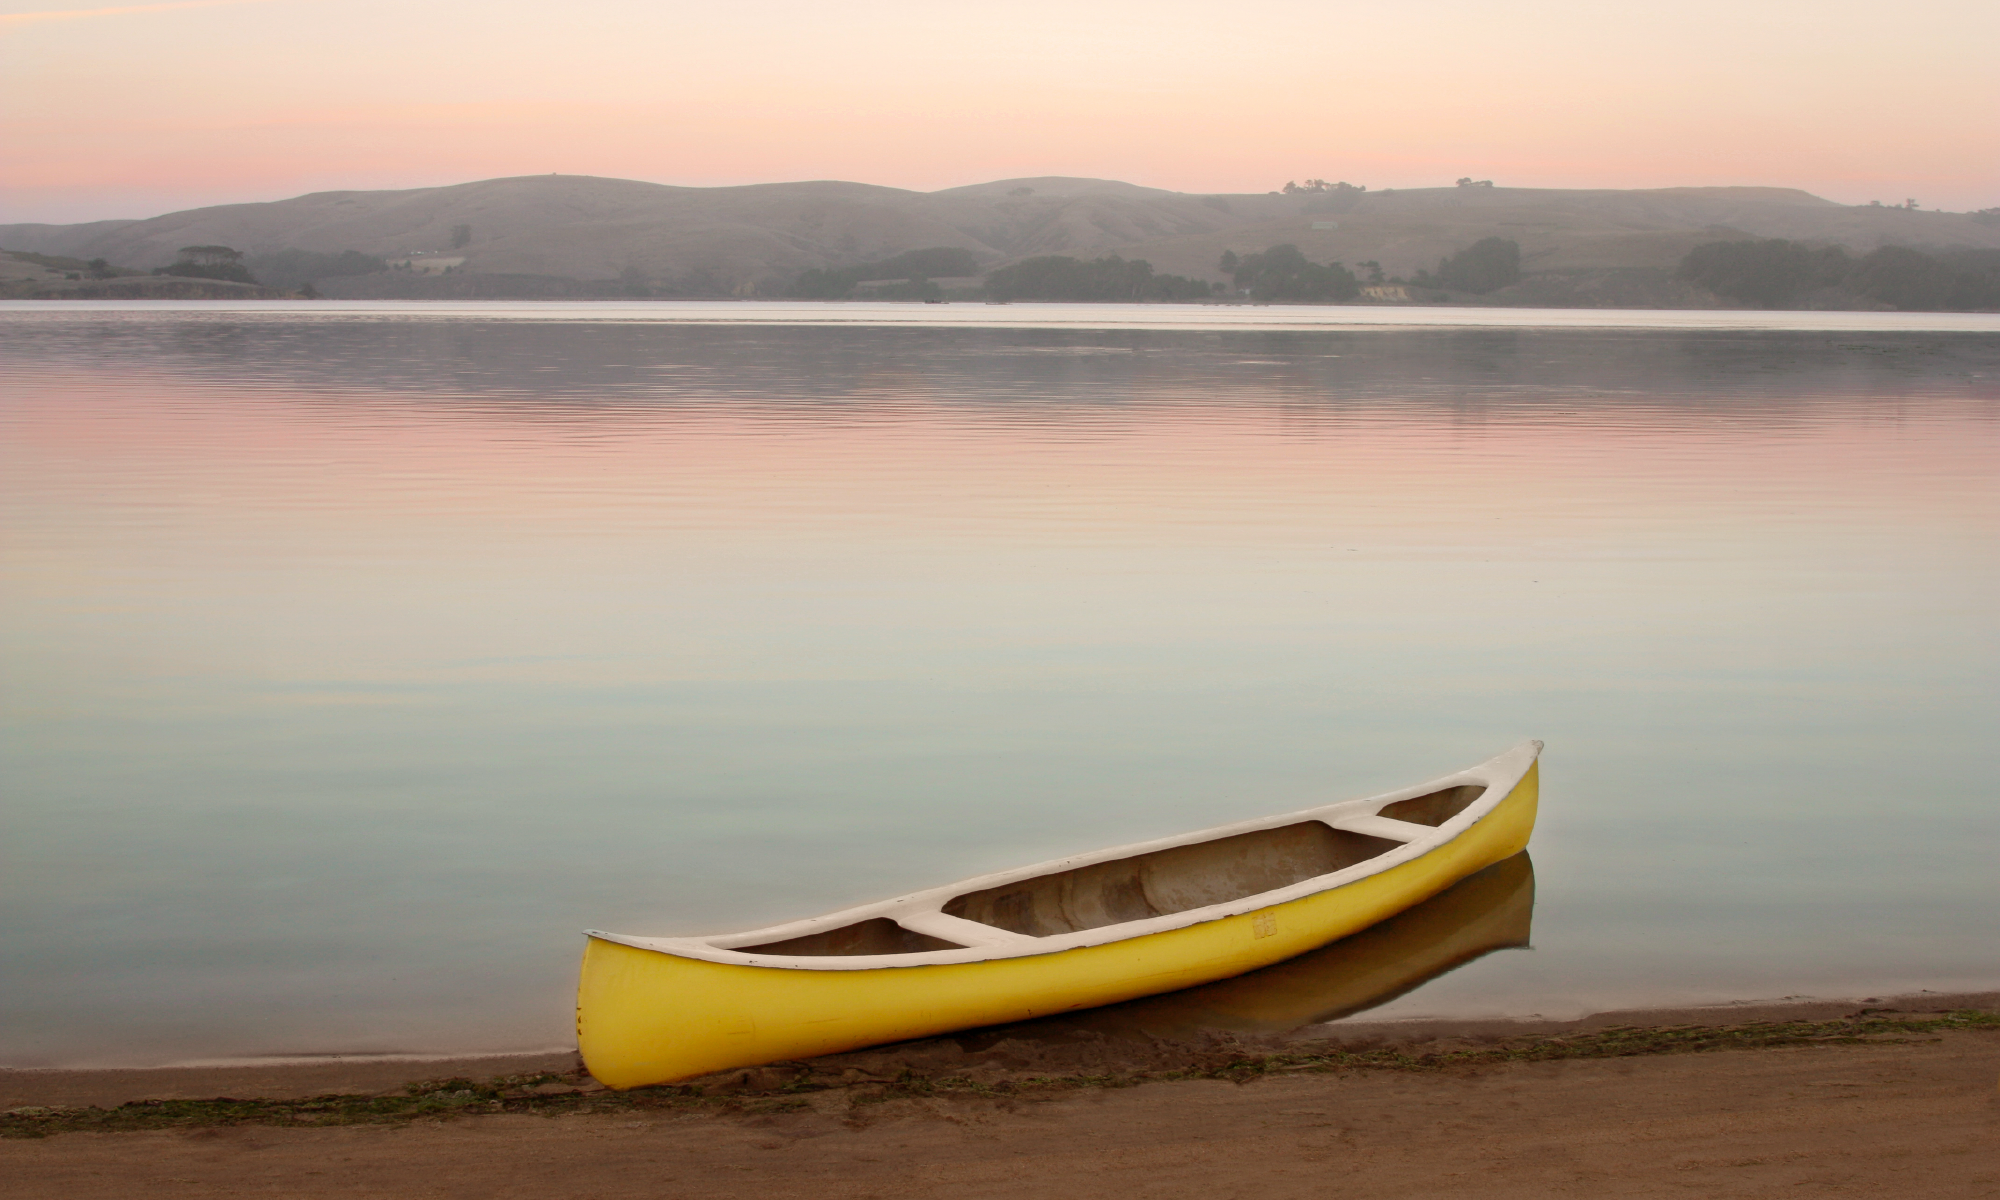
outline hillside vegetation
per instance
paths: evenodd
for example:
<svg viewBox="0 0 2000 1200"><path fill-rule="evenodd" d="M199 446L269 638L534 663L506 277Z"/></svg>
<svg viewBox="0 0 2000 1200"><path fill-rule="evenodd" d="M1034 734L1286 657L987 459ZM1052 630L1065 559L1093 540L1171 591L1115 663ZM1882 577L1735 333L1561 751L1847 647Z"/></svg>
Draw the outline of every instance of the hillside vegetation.
<svg viewBox="0 0 2000 1200"><path fill-rule="evenodd" d="M906 252L881 262L831 269L811 268L802 273L788 291L790 296L818 299L839 299L850 295L860 283L881 280L904 280L921 288L922 283L938 277L958 277L974 275L980 270L978 260L970 251L957 247L935 247Z"/></svg>
<svg viewBox="0 0 2000 1200"><path fill-rule="evenodd" d="M1677 275L1728 299L1763 308L1855 307L1870 306L1910 310L2000 310L2000 250L1964 250L1927 253L1900 246L1883 246L1857 259L1840 246L1810 246L1781 239L1713 243L1695 248L1683 261Z"/></svg>
<svg viewBox="0 0 2000 1200"><path fill-rule="evenodd" d="M276 202L218 206L132 221L0 226L0 248L82 261L101 260L141 272L171 266L186 246L233 247L248 275L285 293L307 285L332 297L652 296L927 295L932 285L1009 268L1039 259L1070 259L1064 284L1043 265L1043 290L1104 290L1080 281L1112 258L1154 280L1137 291L1182 299L1205 288L1289 298L1344 299L1335 266L1365 288L1386 278L1487 303L1698 305L1740 303L1678 270L1689 253L1709 243L1781 240L1813 247L1839 246L1856 261L1888 245L1931 253L2000 249L2000 223L1975 215L1835 204L1801 192L1774 188L1680 188L1633 191L1514 189L1468 180L1466 186L1384 191L1315 180L1264 194L1192 195L1104 180L1057 178L1006 180L930 193L829 181L725 188L685 188L618 179L549 175L399 191L323 192ZM1221 266L1288 246L1309 266L1241 282ZM908 281L874 289L866 275L915 252L955 256L882 278ZM1513 264L1489 257L1498 242L1517 248ZM1449 262L1472 274L1441 274Z"/></svg>
<svg viewBox="0 0 2000 1200"><path fill-rule="evenodd" d="M217 279L173 275L114 265L101 257L87 261L68 256L0 250L0 299L274 299L283 293L251 283Z"/></svg>
<svg viewBox="0 0 2000 1200"><path fill-rule="evenodd" d="M1015 300L1110 302L1179 301L1209 298L1221 286L1181 276L1156 274L1151 264L1142 260L1129 260L1113 255L1086 262L1069 256L1040 256L988 273L983 291L987 297L1004 302Z"/></svg>

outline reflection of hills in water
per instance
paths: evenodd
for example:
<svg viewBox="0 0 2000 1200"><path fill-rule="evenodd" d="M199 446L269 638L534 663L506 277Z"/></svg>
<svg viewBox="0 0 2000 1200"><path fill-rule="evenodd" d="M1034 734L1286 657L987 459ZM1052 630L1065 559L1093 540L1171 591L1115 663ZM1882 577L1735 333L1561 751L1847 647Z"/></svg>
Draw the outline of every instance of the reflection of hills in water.
<svg viewBox="0 0 2000 1200"><path fill-rule="evenodd" d="M1988 335L1809 333L1575 329L1385 329L1312 332L715 326L577 321L498 321L469 316L448 320L66 321L0 326L0 355L16 372L37 360L107 378L128 371L335 405L332 411L352 420L355 401L366 401L376 419L452 416L489 421L588 421L621 430L646 421L752 417L807 422L905 417L917 410L1097 422L1242 405L1300 420L1390 405L1395 413L1565 411L1610 401L1622 421L1638 413L1728 411L1732 420L1776 424L1814 415L1847 397L1873 403L1886 392L1985 393L1996 366Z"/></svg>
<svg viewBox="0 0 2000 1200"><path fill-rule="evenodd" d="M1049 1039L1085 1031L1122 1038L1185 1039L1205 1032L1278 1033L1340 1018L1384 1004L1438 977L1494 951L1528 946L1534 898L1534 873L1528 854L1523 852L1471 876L1429 900L1365 930L1295 958L1241 976L1185 990L1006 1027L1002 1038ZM973 1036L989 1042L998 1030Z"/></svg>

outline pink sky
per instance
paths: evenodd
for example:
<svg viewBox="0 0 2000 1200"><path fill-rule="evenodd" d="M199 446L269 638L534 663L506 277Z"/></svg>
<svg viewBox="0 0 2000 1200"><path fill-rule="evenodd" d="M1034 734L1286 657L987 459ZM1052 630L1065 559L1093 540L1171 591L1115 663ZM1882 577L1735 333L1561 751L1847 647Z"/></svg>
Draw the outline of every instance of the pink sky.
<svg viewBox="0 0 2000 1200"><path fill-rule="evenodd" d="M1197 192L1262 191L1309 175L1390 188L1444 185L1464 174L1517 186L1606 187L1737 184L1797 186L1849 204L1876 199L1960 210L2000 205L2000 5L1988 0L1693 0L1676 6L1576 0L1404 0L1400 4L1257 0L1225 6L1176 0L1017 0L1005 5L942 0L740 0L727 6L656 0L190 0L118 5L0 0L0 222L89 220L343 188L400 188L554 171L703 186L835 177L925 190L1027 174L1092 175Z"/></svg>

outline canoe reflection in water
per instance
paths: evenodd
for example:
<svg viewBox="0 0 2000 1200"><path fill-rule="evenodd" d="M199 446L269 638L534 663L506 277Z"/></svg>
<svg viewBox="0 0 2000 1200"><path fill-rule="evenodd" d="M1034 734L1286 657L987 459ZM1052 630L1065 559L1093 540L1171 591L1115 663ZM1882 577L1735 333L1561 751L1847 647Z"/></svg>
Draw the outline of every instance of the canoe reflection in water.
<svg viewBox="0 0 2000 1200"><path fill-rule="evenodd" d="M1474 874L1426 901L1362 931L1305 954L1241 976L1162 995L970 1033L959 1040L970 1049L1005 1038L1064 1040L1077 1031L1134 1039L1182 1040L1207 1032L1280 1033L1341 1018L1385 1004L1444 974L1496 951L1529 946L1535 882L1530 855L1524 851Z"/></svg>

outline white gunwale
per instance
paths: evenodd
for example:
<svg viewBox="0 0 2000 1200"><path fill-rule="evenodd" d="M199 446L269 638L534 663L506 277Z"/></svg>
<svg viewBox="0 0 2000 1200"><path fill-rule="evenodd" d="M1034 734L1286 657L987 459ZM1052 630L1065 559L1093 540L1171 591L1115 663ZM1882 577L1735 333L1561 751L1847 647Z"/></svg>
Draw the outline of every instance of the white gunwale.
<svg viewBox="0 0 2000 1200"><path fill-rule="evenodd" d="M1534 765L1544 743L1529 740L1477 766L1379 795L1214 827L1182 835L1117 846L981 876L815 917L733 934L696 937L644 937L589 930L586 936L636 948L718 963L794 970L847 971L969 963L1056 953L1160 933L1243 914L1341 887L1427 854L1454 840L1501 803ZM1314 820L1338 829L1399 842L1400 846L1347 868L1234 900L1153 917L1050 936L1029 936L952 916L942 908L957 896L1094 864ZM883 917L909 930L965 945L961 948L895 954L794 956L736 950L801 937ZM1387 805L1467 784L1485 788L1472 804L1436 828L1377 815Z"/></svg>

